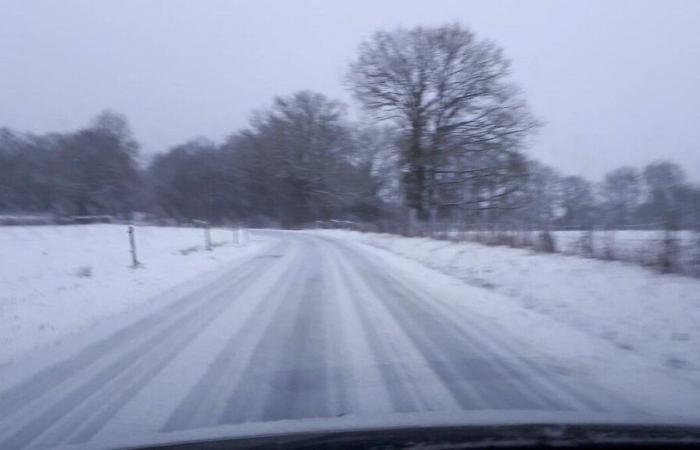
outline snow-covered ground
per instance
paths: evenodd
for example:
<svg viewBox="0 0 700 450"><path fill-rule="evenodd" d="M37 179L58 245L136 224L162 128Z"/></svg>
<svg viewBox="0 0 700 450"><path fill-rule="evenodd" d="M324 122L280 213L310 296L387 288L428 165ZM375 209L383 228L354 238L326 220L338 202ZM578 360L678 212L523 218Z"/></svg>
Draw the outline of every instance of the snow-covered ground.
<svg viewBox="0 0 700 450"><path fill-rule="evenodd" d="M700 276L700 232L689 230L668 231L661 229L655 230L557 230L549 232L554 252L565 254L628 262L665 271L693 276ZM466 241L492 245L504 244L511 240L511 247L522 248L537 248L542 246L541 231L527 230L490 230L486 229L461 231L456 226L447 231L436 230L433 236L460 242Z"/></svg>
<svg viewBox="0 0 700 450"><path fill-rule="evenodd" d="M662 230L615 230L609 231L599 230L589 234L585 231L552 231L558 253L586 256L581 244L588 239L593 254L600 258L606 259L606 253L608 258L658 268L662 260L670 257L675 271L686 274L695 275L700 275L700 234L694 231L684 230L669 232ZM669 245L673 245L673 255L669 255Z"/></svg>
<svg viewBox="0 0 700 450"><path fill-rule="evenodd" d="M176 250L187 240L173 229L171 239L152 238L168 257L142 253L149 270L163 267L170 284L177 276L185 285L154 297L154 301L134 300L126 314L102 315L101 326L85 329L57 344L0 367L0 448L55 448L62 444L77 444L93 449L125 446L123 438L169 440L198 429L199 436L212 436L220 426L232 435L298 429L288 421L303 421L311 428L328 429L386 423L386 418L416 413L439 414L421 423L443 423L447 416L464 425L485 420L507 423L520 413L520 420L586 420L700 423L700 381L693 350L697 305L693 298L655 293L657 305L634 306L643 279L650 290L658 279L676 285L677 292L697 292L696 280L660 276L632 266L479 246L339 232L254 231L252 245L183 255ZM67 315L70 296L61 298L63 309L45 307L51 295L43 295L43 305L22 315L31 324L31 313L69 329L70 321L54 312ZM92 291L99 310L110 312L100 295L118 302L120 287L134 281L122 275ZM675 334L664 342L685 346L665 356L651 342L654 331L661 342L670 326ZM616 307L605 304L614 300L594 272L618 273L607 288L623 298ZM619 331L638 330L626 342L595 329L606 325ZM418 262L420 256L446 271L461 272L466 282ZM593 300L571 293L588 282L588 297L604 296ZM124 229L111 236L98 232L116 248ZM685 310L668 308L657 302L677 301ZM416 260L381 249L378 245L413 256ZM230 263L208 260L230 254ZM88 263L75 256L71 267ZM158 237L172 231L153 229ZM185 279L200 269L208 273ZM78 297L76 308L89 302ZM203 258L189 265L185 258ZM45 270L62 271L62 264ZM123 268L123 258L112 264ZM645 319L642 325L628 322Z"/></svg>
<svg viewBox="0 0 700 450"><path fill-rule="evenodd" d="M135 230L138 258L143 264L142 268L132 269L126 225L100 225L0 227L0 342L0 366L31 349L51 343L75 332L94 325L111 316L139 305L165 290L173 288L182 283L191 283L193 277L209 272L254 250L260 242L248 242L244 245L235 245L232 230L212 229L213 252L204 251L204 233L202 229L137 226Z"/></svg>
<svg viewBox="0 0 700 450"><path fill-rule="evenodd" d="M319 230L315 233L363 242L417 261L463 280L470 284L502 294L500 298L511 307L519 308L524 312L534 312L595 338L604 340L627 353L641 357L657 369L700 381L700 280L676 275L663 275L629 263L603 261L559 254L542 254L527 250L488 246L467 242L458 243L422 238L407 238L394 235L337 230Z"/></svg>

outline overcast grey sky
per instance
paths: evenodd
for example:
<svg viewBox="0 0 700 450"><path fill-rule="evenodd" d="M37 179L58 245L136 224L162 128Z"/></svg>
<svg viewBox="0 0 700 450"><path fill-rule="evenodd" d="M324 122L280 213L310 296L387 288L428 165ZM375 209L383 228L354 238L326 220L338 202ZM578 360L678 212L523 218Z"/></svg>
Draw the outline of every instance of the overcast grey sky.
<svg viewBox="0 0 700 450"><path fill-rule="evenodd" d="M340 82L361 41L378 28L391 29L398 26L433 25L456 21L469 25L480 36L496 40L513 62L513 79L522 87L533 110L546 123L530 151L535 157L568 173L587 175L597 180L606 170L625 164L640 166L654 159L669 158L681 163L695 181L700 177L700 1L582 1L353 0L349 1L97 0L71 1L0 0L0 126L33 132L64 131L79 128L106 107L126 114L145 153L157 152L200 135L217 140L244 126L252 109L266 106L273 96L308 88L351 102Z"/></svg>

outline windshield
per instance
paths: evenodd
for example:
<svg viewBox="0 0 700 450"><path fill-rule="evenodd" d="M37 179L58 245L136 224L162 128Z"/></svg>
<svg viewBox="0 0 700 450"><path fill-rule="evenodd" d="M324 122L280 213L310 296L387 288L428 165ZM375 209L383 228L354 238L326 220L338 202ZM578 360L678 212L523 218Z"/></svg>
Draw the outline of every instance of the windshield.
<svg viewBox="0 0 700 450"><path fill-rule="evenodd" d="M700 113L698 97L700 1L372 1L322 2L5 0L0 6L0 448L111 447L203 439L413 427L484 426L528 426L532 424L695 425L700 424Z"/></svg>

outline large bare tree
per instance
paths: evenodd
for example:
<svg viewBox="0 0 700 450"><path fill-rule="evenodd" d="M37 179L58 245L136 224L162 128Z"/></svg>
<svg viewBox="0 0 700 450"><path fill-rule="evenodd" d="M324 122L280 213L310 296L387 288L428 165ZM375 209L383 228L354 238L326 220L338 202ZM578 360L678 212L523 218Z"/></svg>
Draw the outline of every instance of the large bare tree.
<svg viewBox="0 0 700 450"><path fill-rule="evenodd" d="M466 207L491 208L507 205L506 198L517 188L524 166L520 152L524 138L537 126L518 90L508 79L509 65L500 48L490 41L477 39L470 30L457 24L433 28L398 29L390 32L378 32L369 40L361 44L357 60L352 63L347 79L348 85L360 103L378 119L391 121L403 131L400 160L404 203L422 220L438 207Z"/></svg>

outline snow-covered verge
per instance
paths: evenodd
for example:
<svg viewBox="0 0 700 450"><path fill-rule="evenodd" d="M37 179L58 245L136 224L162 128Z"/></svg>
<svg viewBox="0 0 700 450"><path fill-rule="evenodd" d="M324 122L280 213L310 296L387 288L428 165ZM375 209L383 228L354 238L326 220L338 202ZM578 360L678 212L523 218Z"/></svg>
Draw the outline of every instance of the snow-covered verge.
<svg viewBox="0 0 700 450"><path fill-rule="evenodd" d="M534 230L513 230L493 228L459 230L458 226L444 225L422 231L418 236L458 242L472 242L496 246L503 245L515 248L532 249L550 253L555 253L634 263L665 273L678 273L700 278L700 232L691 230L577 230L554 230L546 232Z"/></svg>
<svg viewBox="0 0 700 450"><path fill-rule="evenodd" d="M700 381L700 280L676 275L664 275L628 263L604 261L560 254L541 254L528 250L488 246L467 242L459 243L421 238L407 238L394 235L337 230L315 230L314 233L359 241L411 259L461 279L470 284L501 294L499 297L524 315L533 312L576 330L597 340L601 339L624 352L641 357L657 370Z"/></svg>
<svg viewBox="0 0 700 450"><path fill-rule="evenodd" d="M254 252L261 242L248 240L243 244L236 244L231 230L210 230L214 251L204 251L204 235L202 229L135 226L136 251L143 267L132 269L126 225L92 225L19 227L15 226L0 227L0 366L34 348L44 346L76 332L99 323L112 316L135 307L164 291Z"/></svg>

